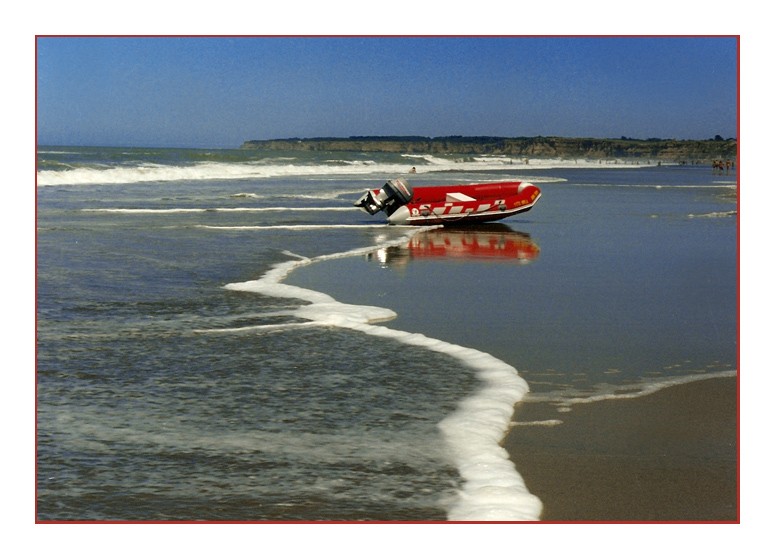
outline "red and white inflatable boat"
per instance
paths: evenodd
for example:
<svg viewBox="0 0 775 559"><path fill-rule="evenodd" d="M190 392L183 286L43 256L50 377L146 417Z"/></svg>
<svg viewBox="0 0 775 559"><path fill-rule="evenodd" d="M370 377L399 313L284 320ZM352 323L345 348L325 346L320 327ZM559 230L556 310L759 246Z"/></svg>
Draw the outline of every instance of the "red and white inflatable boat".
<svg viewBox="0 0 775 559"><path fill-rule="evenodd" d="M529 182L506 182L466 185L433 186L411 187L402 179L389 180L381 189L368 191L353 205L363 209L372 215L384 210L390 224L403 225L418 225L455 224L493 221L530 210L542 195L539 188Z"/></svg>

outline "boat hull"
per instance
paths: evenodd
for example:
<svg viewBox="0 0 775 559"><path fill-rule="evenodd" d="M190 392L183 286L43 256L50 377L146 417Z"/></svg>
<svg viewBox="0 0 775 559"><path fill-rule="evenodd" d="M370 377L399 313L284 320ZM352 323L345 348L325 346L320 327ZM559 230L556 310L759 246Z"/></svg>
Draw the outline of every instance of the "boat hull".
<svg viewBox="0 0 775 559"><path fill-rule="evenodd" d="M473 185L453 187L418 187L414 189L414 195L411 201L394 211L388 218L389 223L399 225L429 225L461 223L479 223L496 221L531 210L540 198L541 192L534 184L522 182L510 182L479 185Z"/></svg>

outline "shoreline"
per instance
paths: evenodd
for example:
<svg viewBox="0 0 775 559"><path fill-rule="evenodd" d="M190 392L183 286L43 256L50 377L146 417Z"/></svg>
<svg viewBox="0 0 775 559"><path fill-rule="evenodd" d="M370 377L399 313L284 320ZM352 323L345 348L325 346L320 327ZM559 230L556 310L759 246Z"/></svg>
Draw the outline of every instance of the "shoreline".
<svg viewBox="0 0 775 559"><path fill-rule="evenodd" d="M542 522L577 521L690 522L739 522L738 457L738 379L733 378L713 378L668 387L638 398L577 404L569 412L561 414L560 425L517 425L504 437L503 444L530 491L543 502ZM519 422L541 421L558 415L550 404L521 402L515 406L514 419Z"/></svg>
<svg viewBox="0 0 775 559"><path fill-rule="evenodd" d="M543 510L537 520L545 522L699 522L734 522L738 520L738 377L701 378L667 386L651 393L631 398L574 403L570 412L559 413L552 403L528 400L515 403L511 418L517 424L504 434L501 443L529 492L543 503ZM365 299L356 295L344 296L342 287L334 285L336 276L320 272L312 275L296 274L289 278L288 285L301 286L358 304ZM388 329L399 326L390 321L386 325Z"/></svg>

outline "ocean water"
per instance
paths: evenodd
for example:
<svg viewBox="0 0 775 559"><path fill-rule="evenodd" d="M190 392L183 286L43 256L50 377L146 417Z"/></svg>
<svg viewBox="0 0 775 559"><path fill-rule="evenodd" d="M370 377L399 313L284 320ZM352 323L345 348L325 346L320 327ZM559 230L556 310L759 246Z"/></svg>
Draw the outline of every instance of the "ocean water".
<svg viewBox="0 0 775 559"><path fill-rule="evenodd" d="M38 152L37 225L37 516L39 520L414 521L457 520L534 520L540 517L541 496L532 494L498 443L511 425L513 405L522 398L553 402L557 413L546 421L562 421L563 411L580 401L641 395L673 383L735 374L737 355L737 225L734 175L713 175L709 167L661 165L649 161L517 160L501 157L449 157L393 154L264 152L258 151L43 147ZM498 223L463 229L394 227L351 206L361 193L400 175L419 185L527 179L542 188L543 197L533 210Z"/></svg>

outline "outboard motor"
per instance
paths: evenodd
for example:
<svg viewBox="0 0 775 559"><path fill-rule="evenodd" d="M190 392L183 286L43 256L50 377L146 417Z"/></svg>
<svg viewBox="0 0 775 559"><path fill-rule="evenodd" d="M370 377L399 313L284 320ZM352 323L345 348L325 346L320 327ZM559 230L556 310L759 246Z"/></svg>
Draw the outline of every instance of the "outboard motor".
<svg viewBox="0 0 775 559"><path fill-rule="evenodd" d="M379 191L368 190L354 205L361 208L373 215L380 211L384 211L389 216L400 207L410 202L413 196L412 188L402 179L389 180Z"/></svg>

